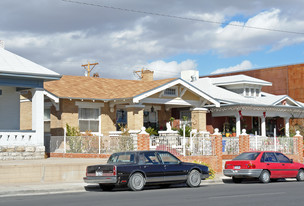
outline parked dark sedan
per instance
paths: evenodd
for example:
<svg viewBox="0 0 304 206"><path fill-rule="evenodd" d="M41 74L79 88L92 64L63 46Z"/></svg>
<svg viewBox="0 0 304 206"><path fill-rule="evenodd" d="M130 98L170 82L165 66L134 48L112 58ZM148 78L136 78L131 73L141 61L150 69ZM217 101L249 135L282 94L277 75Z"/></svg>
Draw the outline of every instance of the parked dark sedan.
<svg viewBox="0 0 304 206"><path fill-rule="evenodd" d="M87 166L86 177L83 178L86 183L96 183L100 185L101 189L106 190L112 190L115 186L122 185L128 186L131 190L138 191L143 189L145 185L154 184L160 184L164 186L169 186L170 184L185 183L190 187L199 187L202 179L205 179L209 177L209 168L203 165L192 163L183 162L167 151L134 151L130 152L113 153L109 158L107 164L103 165Z"/></svg>

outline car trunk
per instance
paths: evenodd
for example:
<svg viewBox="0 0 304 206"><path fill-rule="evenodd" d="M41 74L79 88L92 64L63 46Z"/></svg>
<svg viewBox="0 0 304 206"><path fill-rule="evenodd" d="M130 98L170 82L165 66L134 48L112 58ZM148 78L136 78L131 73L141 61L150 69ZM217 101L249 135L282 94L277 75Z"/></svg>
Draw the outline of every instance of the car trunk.
<svg viewBox="0 0 304 206"><path fill-rule="evenodd" d="M117 167L114 165L95 165L91 166L88 166L87 169L87 176L116 176L117 172Z"/></svg>
<svg viewBox="0 0 304 206"><path fill-rule="evenodd" d="M255 167L255 166L252 161L248 160L237 160L233 161L227 161L225 165L225 169L236 169L234 170L243 169L254 169Z"/></svg>

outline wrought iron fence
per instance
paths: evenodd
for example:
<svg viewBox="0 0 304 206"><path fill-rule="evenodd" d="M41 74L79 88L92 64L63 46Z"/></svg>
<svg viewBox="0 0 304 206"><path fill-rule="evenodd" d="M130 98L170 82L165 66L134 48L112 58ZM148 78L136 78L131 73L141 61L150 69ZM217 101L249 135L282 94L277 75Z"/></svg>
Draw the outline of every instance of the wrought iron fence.
<svg viewBox="0 0 304 206"><path fill-rule="evenodd" d="M122 135L118 136L78 136L51 136L46 143L47 147L47 151L53 153L74 153L93 154L110 153L124 151L137 150L137 136L131 135L128 136Z"/></svg>
<svg viewBox="0 0 304 206"><path fill-rule="evenodd" d="M208 132L192 132L191 131L189 140L186 144L186 155L214 155L215 151L214 149L215 145L214 138L212 138Z"/></svg>
<svg viewBox="0 0 304 206"><path fill-rule="evenodd" d="M257 136L254 136L250 137L250 150L253 151L278 151L287 154L296 154L297 152L297 139L292 137L267 137Z"/></svg>
<svg viewBox="0 0 304 206"><path fill-rule="evenodd" d="M168 151L175 155L183 155L184 153L184 144L185 138L181 136L177 135L170 135L168 136L151 136L150 139L150 150L163 150Z"/></svg>
<svg viewBox="0 0 304 206"><path fill-rule="evenodd" d="M239 153L239 137L223 137L222 142L222 150L223 154L230 155L238 155Z"/></svg>

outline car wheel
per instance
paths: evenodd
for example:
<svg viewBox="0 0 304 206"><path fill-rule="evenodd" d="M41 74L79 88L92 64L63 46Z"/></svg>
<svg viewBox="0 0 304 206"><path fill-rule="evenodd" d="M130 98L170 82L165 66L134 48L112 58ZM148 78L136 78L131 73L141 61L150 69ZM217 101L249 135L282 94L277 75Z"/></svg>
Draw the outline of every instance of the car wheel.
<svg viewBox="0 0 304 206"><path fill-rule="evenodd" d="M113 190L115 186L113 185L109 185L99 184L100 188L104 191L109 191Z"/></svg>
<svg viewBox="0 0 304 206"><path fill-rule="evenodd" d="M301 168L298 172L298 173L296 177L297 181L304 181L304 170L302 169Z"/></svg>
<svg viewBox="0 0 304 206"><path fill-rule="evenodd" d="M201 182L201 175L199 171L197 170L193 170L189 173L186 184L190 187L199 187Z"/></svg>
<svg viewBox="0 0 304 206"><path fill-rule="evenodd" d="M270 181L270 175L269 171L265 170L263 170L260 175L259 180L263 183L269 183Z"/></svg>
<svg viewBox="0 0 304 206"><path fill-rule="evenodd" d="M139 191L143 189L145 185L145 180L144 176L140 173L134 173L129 179L128 184L128 186L131 190L135 191Z"/></svg>
<svg viewBox="0 0 304 206"><path fill-rule="evenodd" d="M232 177L233 184L234 183L240 183L244 180L241 178L240 178Z"/></svg>

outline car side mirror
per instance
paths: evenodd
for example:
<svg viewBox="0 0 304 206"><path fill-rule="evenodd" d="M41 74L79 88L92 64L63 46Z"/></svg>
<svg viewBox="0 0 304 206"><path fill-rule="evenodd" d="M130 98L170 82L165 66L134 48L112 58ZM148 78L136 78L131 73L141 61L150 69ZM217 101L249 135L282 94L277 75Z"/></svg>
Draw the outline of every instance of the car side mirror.
<svg viewBox="0 0 304 206"><path fill-rule="evenodd" d="M293 159L290 159L290 163L293 163Z"/></svg>

